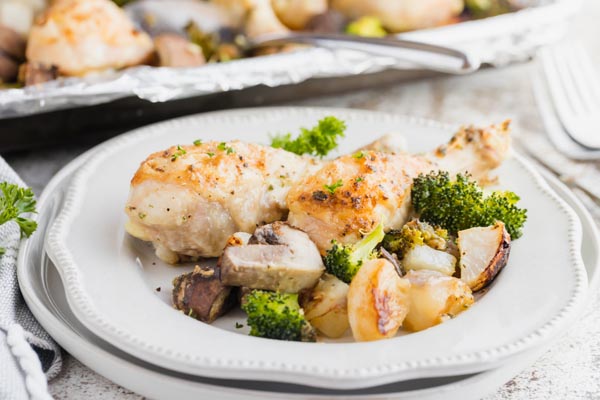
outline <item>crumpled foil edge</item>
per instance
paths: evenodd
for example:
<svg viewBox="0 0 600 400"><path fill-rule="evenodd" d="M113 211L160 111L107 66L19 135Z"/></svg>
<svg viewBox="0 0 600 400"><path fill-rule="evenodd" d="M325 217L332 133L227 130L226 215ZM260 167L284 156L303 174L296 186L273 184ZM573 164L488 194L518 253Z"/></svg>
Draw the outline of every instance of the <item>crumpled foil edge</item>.
<svg viewBox="0 0 600 400"><path fill-rule="evenodd" d="M56 80L37 87L0 90L0 118L19 117L68 108L100 104L127 97L134 96L154 103L263 85L273 87L298 83L313 78L325 78L358 75L378 72L388 69L413 69L417 67L385 57L378 57L350 50L332 50L320 48L306 48L296 51L192 68L161 68L142 66L121 71L83 78L69 78ZM451 26L403 34L403 38L450 46L470 53L485 63L496 67L528 59L540 47L557 41L566 34L569 19L578 9L579 1L554 0L537 7L528 8L514 13L477 21L471 21Z"/></svg>

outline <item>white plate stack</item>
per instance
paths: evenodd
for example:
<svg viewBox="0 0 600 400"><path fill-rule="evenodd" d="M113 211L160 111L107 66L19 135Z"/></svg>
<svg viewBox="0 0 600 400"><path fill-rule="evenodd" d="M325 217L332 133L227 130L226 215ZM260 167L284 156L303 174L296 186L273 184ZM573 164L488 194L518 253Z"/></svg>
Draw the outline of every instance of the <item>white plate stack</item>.
<svg viewBox="0 0 600 400"><path fill-rule="evenodd" d="M19 256L19 279L25 299L40 322L66 350L92 369L123 386L150 398L265 399L269 398L444 399L476 399L489 394L535 360L582 312L589 286L595 284L600 253L595 225L586 211L564 186L551 177L543 178L525 160L515 154L497 170L501 187L517 192L529 214L523 237L513 243L509 264L489 289L469 311L446 323L421 332L370 343L302 343L274 341L251 337L234 326L244 315L233 312L210 326L183 315L170 307L171 279L190 270L192 266L170 267L155 258L150 247L127 236L123 228L125 220L124 207L131 177L146 155L175 144L190 143L197 139L226 141L236 139L268 144L269 135L295 131L329 114L347 121L348 130L339 152L351 151L371 141L374 136L399 131L407 138L411 152L426 151L447 140L455 128L430 121L372 112L335 109L293 108L266 108L213 113L169 121L134 131L100 145L67 165L50 183L39 201L39 233L27 242Z"/></svg>

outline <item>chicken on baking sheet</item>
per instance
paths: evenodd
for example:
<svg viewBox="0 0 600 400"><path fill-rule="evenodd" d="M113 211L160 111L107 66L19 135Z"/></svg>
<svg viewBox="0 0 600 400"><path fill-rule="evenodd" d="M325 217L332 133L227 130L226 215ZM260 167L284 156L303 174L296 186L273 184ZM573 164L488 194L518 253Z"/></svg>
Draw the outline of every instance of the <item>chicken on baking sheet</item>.
<svg viewBox="0 0 600 400"><path fill-rule="evenodd" d="M199 141L187 146L178 145L149 156L140 166L133 178L125 210L129 218L125 229L133 236L153 243L158 257L171 264L218 256L218 263L208 271L196 271L175 285L173 296L175 308L197 315L202 321L211 321L232 305L218 293L231 293L230 288L238 288L242 309L247 312L252 335L285 340L315 341L319 336L341 337L349 330L356 341L375 340L392 337L400 330L415 331L427 329L458 315L474 302L473 292L485 288L508 263L511 241L521 236L527 212L517 206L518 196L505 190L485 194L480 186L491 181L489 174L510 154L509 122L483 128L463 127L446 143L428 153L410 154L387 139L380 139L369 146L331 160L323 158L344 134L345 122L327 116L311 129L304 129L296 139L288 135L274 137L271 146L235 141L225 142ZM194 305L184 293L205 293Z"/></svg>
<svg viewBox="0 0 600 400"><path fill-rule="evenodd" d="M58 78L104 73L139 65L149 65L159 67L198 67L207 63L227 61L294 49L293 45L252 50L248 41L261 35L294 31L308 31L368 36L383 36L416 29L423 29L510 12L519 8L515 1L505 0L488 1L458 0L386 0L370 1L346 0L129 0L0 0L0 83L34 85Z"/></svg>

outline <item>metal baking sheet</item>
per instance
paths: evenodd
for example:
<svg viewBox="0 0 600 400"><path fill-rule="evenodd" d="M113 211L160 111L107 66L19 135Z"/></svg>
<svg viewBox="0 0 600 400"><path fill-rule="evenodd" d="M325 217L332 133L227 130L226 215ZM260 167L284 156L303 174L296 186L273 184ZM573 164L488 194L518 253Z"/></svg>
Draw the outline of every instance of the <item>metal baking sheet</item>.
<svg viewBox="0 0 600 400"><path fill-rule="evenodd" d="M102 104L133 96L152 103L159 103L211 94L233 91L258 86L276 87L295 84L314 78L329 78L370 74L389 69L403 70L412 69L410 65L397 63L387 57L375 57L354 51L309 48L292 52L245 59L193 68L159 68L146 66L131 68L118 73L109 73L93 77L60 79L38 87L28 87L20 89L8 89L0 91L0 119L13 118L71 108ZM541 46L559 40L566 32L569 18L580 8L580 0L549 0L529 2L531 6L516 12L476 21L469 21L443 27L406 33L400 36L404 38L454 47L475 55L483 62L493 66L499 66L528 58Z"/></svg>

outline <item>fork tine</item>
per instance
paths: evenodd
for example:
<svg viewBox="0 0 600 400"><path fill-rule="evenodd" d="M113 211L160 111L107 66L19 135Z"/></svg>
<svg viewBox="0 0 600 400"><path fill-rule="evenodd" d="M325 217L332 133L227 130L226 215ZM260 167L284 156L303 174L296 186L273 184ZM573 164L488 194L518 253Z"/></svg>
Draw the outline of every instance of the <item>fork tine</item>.
<svg viewBox="0 0 600 400"><path fill-rule="evenodd" d="M598 72L594 70L592 62L588 53L580 43L576 43L573 47L574 54L576 60L579 60L579 65L581 72L579 78L585 90L586 95L589 97L591 112L600 111L600 82L598 79Z"/></svg>
<svg viewBox="0 0 600 400"><path fill-rule="evenodd" d="M561 46L555 50L551 54L557 71L557 75L562 86L562 89L572 107L571 108L572 114L580 114L584 106L578 89L578 85L574 78L572 71L573 65L569 65L573 59L571 55L571 50L566 46Z"/></svg>
<svg viewBox="0 0 600 400"><path fill-rule="evenodd" d="M582 51L578 50L574 44L565 44L546 51L540 54L543 68L546 76L546 81L557 116L565 130L573 140L589 149L600 149L600 137L595 129L600 123L600 116L598 112L600 106L597 100L598 84L587 57L581 58Z"/></svg>
<svg viewBox="0 0 600 400"><path fill-rule="evenodd" d="M568 101L564 92L564 86L562 83L562 79L556 67L552 51L549 49L543 49L540 56L547 84L550 90L550 93L556 109L562 120L563 114L567 114L572 113L572 107L570 102ZM565 109L564 113L560 111Z"/></svg>

